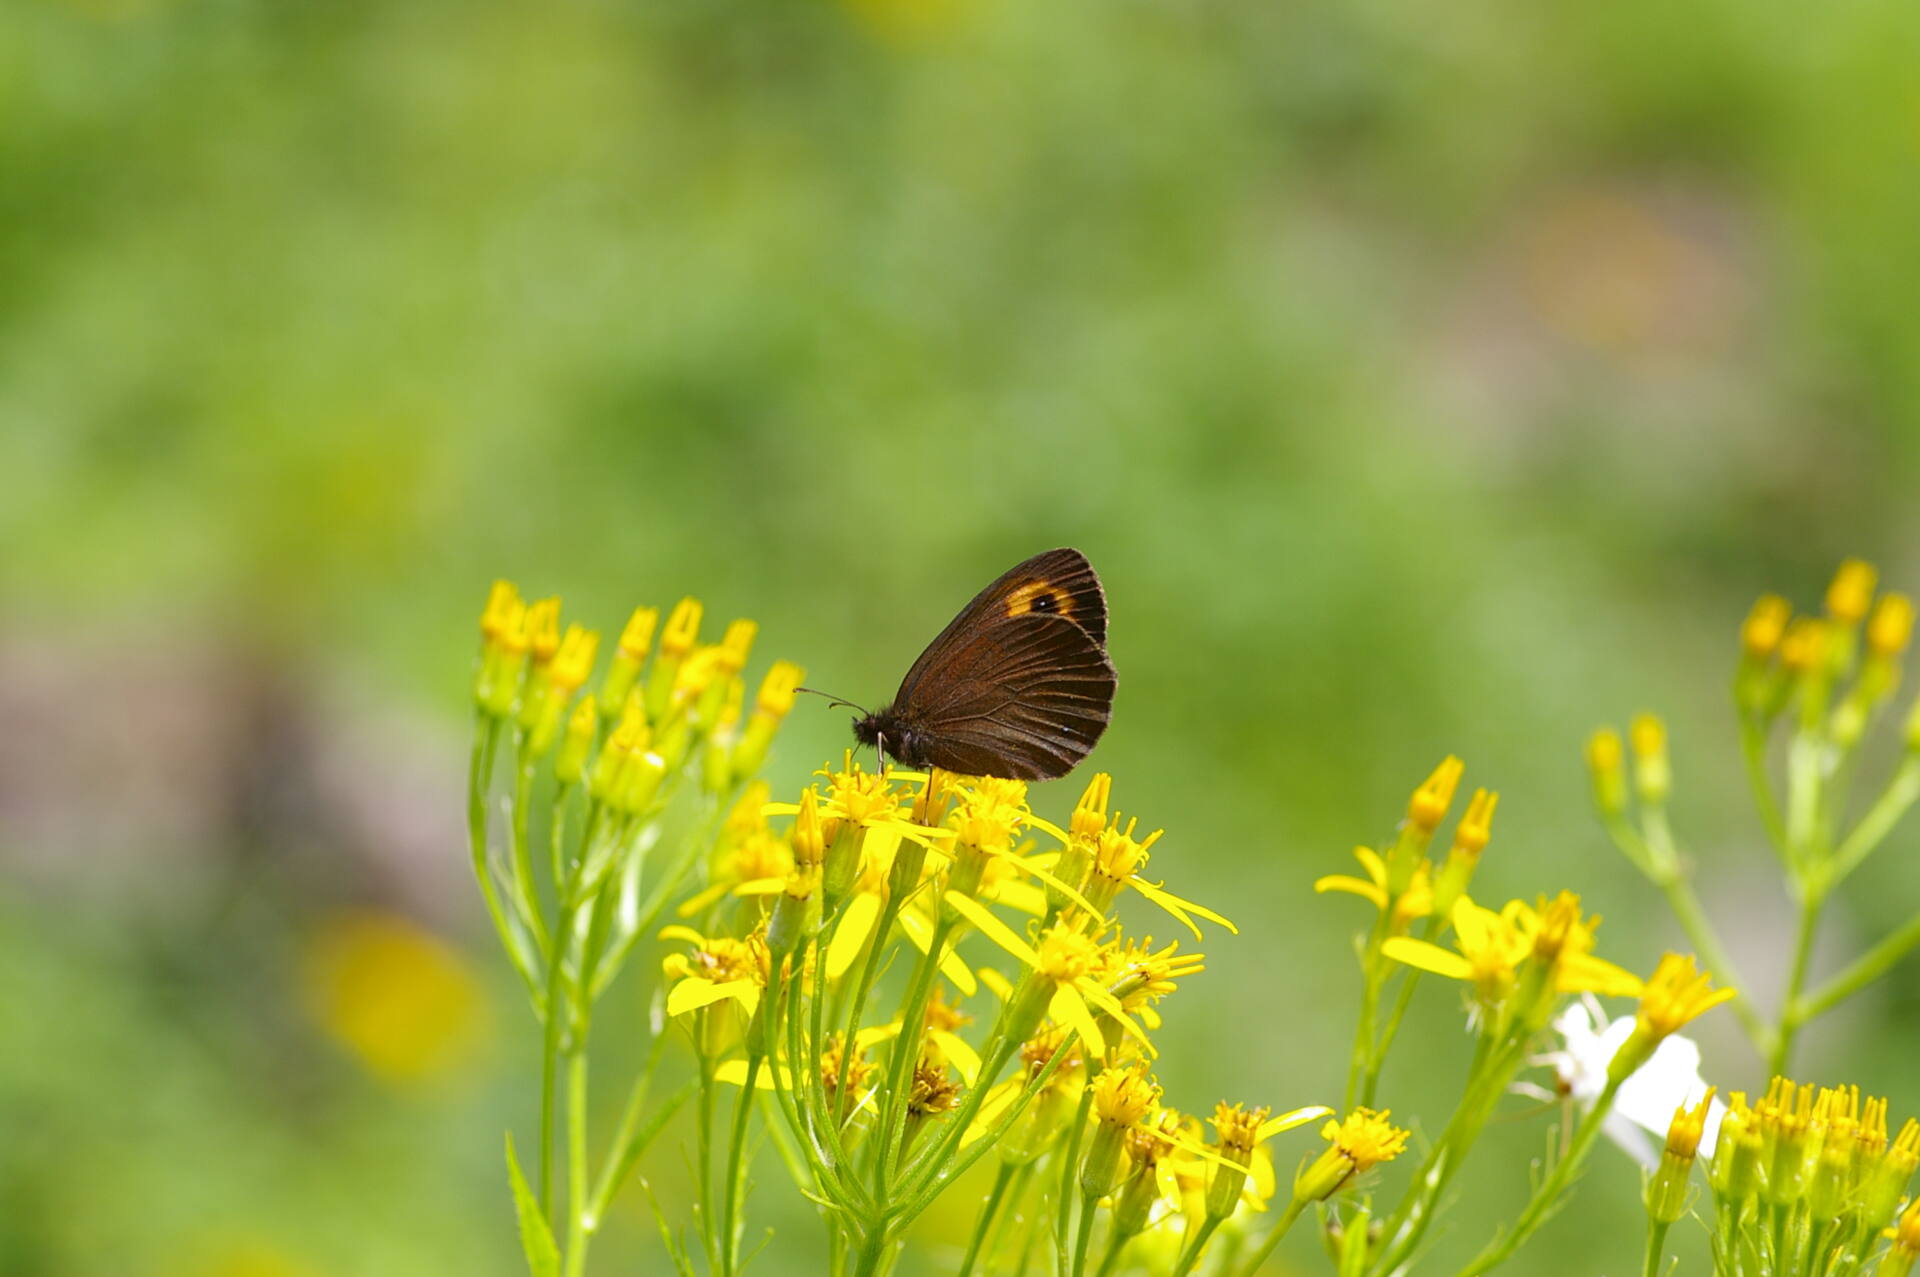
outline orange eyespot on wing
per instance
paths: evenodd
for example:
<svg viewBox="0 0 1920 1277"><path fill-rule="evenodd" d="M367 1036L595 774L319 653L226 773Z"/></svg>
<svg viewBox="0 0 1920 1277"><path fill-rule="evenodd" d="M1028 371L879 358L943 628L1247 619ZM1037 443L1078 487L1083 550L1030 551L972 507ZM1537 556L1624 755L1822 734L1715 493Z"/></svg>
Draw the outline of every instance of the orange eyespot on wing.
<svg viewBox="0 0 1920 1277"><path fill-rule="evenodd" d="M1069 592L1047 580L1034 580L1018 585L1005 598L1004 611L1009 618L1035 612L1056 614L1070 620L1077 620L1073 597Z"/></svg>

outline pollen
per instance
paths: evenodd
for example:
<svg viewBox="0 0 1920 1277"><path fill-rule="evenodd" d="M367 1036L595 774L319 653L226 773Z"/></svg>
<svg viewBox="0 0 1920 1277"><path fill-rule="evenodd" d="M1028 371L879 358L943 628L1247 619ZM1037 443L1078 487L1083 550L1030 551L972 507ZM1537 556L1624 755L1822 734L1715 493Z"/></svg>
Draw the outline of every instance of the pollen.
<svg viewBox="0 0 1920 1277"><path fill-rule="evenodd" d="M1218 1104L1211 1120L1216 1130L1220 1152L1230 1160L1244 1164L1249 1160L1253 1148L1258 1141L1260 1129L1270 1116L1271 1110L1264 1105L1250 1109L1240 1104L1229 1105L1223 1101Z"/></svg>
<svg viewBox="0 0 1920 1277"><path fill-rule="evenodd" d="M1135 1066L1107 1068L1094 1079L1091 1089L1092 1110L1097 1120L1104 1125L1116 1128L1129 1128L1140 1122L1152 1112L1162 1092L1160 1087Z"/></svg>
<svg viewBox="0 0 1920 1277"><path fill-rule="evenodd" d="M911 1116L924 1117L946 1113L958 1106L961 1088L949 1075L946 1062L933 1053L922 1055L914 1070L907 1101L907 1111Z"/></svg>
<svg viewBox="0 0 1920 1277"><path fill-rule="evenodd" d="M1099 946L1089 937L1063 924L1057 924L1044 934L1037 949L1038 969L1042 975L1058 984L1070 984L1088 974L1099 961Z"/></svg>

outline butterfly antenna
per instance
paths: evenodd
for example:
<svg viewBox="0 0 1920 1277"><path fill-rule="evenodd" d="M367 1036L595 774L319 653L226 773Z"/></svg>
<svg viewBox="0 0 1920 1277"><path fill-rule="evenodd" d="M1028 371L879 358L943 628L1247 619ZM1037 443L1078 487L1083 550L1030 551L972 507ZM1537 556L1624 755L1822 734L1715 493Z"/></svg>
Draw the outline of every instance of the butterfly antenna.
<svg viewBox="0 0 1920 1277"><path fill-rule="evenodd" d="M829 709L842 706L853 709L864 715L869 712L864 707L845 699L823 691L806 687L797 687L795 692L802 692L821 696L829 701Z"/></svg>

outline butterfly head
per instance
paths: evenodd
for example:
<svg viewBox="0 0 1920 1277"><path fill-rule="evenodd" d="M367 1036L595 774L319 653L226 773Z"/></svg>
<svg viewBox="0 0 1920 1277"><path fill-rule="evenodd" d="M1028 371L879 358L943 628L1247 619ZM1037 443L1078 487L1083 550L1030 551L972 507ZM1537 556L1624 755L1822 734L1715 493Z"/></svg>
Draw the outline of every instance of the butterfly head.
<svg viewBox="0 0 1920 1277"><path fill-rule="evenodd" d="M911 765L918 765L921 760L916 757L917 733L889 706L852 721L855 738L862 744L875 747L896 760Z"/></svg>

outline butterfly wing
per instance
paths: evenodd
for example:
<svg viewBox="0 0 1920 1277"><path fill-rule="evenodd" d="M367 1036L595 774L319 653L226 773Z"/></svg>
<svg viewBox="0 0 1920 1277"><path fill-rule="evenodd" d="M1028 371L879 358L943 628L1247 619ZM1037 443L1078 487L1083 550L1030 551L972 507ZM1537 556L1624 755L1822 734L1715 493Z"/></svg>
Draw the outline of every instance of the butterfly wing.
<svg viewBox="0 0 1920 1277"><path fill-rule="evenodd" d="M927 674L950 658L950 650L997 617L1009 618L1033 614L1051 615L1068 619L1086 632L1097 647L1104 648L1107 629L1107 611L1103 588L1089 560L1076 549L1060 548L1038 554L1014 566L976 595L929 645L907 673L893 704L903 705Z"/></svg>
<svg viewBox="0 0 1920 1277"><path fill-rule="evenodd" d="M1076 622L1045 612L988 612L950 641L938 641L917 664L893 709L914 730L921 755L933 765L960 773L1037 780L1065 775L1090 752L1109 722L1118 677L1102 646Z"/></svg>

